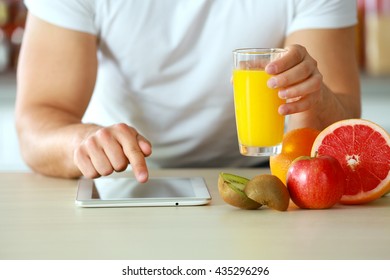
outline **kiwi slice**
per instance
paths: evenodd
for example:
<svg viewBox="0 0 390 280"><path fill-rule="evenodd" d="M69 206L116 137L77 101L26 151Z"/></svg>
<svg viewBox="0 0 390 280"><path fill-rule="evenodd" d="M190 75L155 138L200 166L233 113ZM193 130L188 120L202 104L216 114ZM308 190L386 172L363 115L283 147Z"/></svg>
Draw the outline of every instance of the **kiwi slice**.
<svg viewBox="0 0 390 280"><path fill-rule="evenodd" d="M231 205L242 209L246 209L250 210L253 209L257 209L263 205L251 199L245 194L244 190L246 185L249 181L249 179L240 176L227 173L220 173L218 180L218 189L221 196L225 202Z"/></svg>
<svg viewBox="0 0 390 280"><path fill-rule="evenodd" d="M283 182L277 177L273 175L267 174L262 174L256 176L247 182L244 191L248 198L253 200L260 204L265 205L276 210L282 211L286 211L288 209L290 198L289 192Z"/></svg>

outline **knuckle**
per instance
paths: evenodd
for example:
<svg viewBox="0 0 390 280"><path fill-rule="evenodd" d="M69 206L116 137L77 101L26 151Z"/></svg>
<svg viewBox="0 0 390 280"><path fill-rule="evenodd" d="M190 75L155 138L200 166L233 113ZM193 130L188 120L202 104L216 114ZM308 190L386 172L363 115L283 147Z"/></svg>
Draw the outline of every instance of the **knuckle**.
<svg viewBox="0 0 390 280"><path fill-rule="evenodd" d="M314 85L317 90L319 90L320 89L322 85L323 79L322 75L320 73L316 73L318 74L313 75Z"/></svg>
<svg viewBox="0 0 390 280"><path fill-rule="evenodd" d="M292 46L294 46L296 50L301 52L305 52L306 50L305 46L304 46L300 44L295 44Z"/></svg>
<svg viewBox="0 0 390 280"><path fill-rule="evenodd" d="M128 162L122 161L124 162L116 163L114 166L114 170L117 171L123 171L127 168L128 164Z"/></svg>
<svg viewBox="0 0 390 280"><path fill-rule="evenodd" d="M96 133L95 142L96 140L96 146L100 145L100 147L104 149L111 146L115 141L115 137L112 132L110 128L103 128L99 130Z"/></svg>
<svg viewBox="0 0 390 280"><path fill-rule="evenodd" d="M87 178L96 178L100 176L99 174L91 164L89 159L85 157L80 155L79 153L75 153L74 158L74 162L75 166L79 169L83 176Z"/></svg>
<svg viewBox="0 0 390 280"><path fill-rule="evenodd" d="M124 136L130 138L136 138L138 134L138 131L134 128L124 123L120 123L113 125L113 128L116 132L122 136Z"/></svg>
<svg viewBox="0 0 390 280"><path fill-rule="evenodd" d="M98 145L97 141L95 137L91 136L84 140L85 141L81 144L85 147L84 148L88 150L89 149L95 149L99 146Z"/></svg>
<svg viewBox="0 0 390 280"><path fill-rule="evenodd" d="M102 128L97 131L96 132L96 137L105 141L109 140L112 136L111 137L111 132L109 128L105 127L103 128Z"/></svg>
<svg viewBox="0 0 390 280"><path fill-rule="evenodd" d="M115 129L121 130L126 129L127 129L130 127L124 123L116 123L118 124L114 124L112 127Z"/></svg>
<svg viewBox="0 0 390 280"><path fill-rule="evenodd" d="M114 124L112 127L116 130L120 132L128 132L132 133L135 132L135 129L131 127L124 123L116 123L118 124Z"/></svg>
<svg viewBox="0 0 390 280"><path fill-rule="evenodd" d="M107 176L113 173L114 169L111 167L107 166L105 167L100 170L99 169L99 174L102 176Z"/></svg>
<svg viewBox="0 0 390 280"><path fill-rule="evenodd" d="M310 76L315 68L311 62L307 61L306 60L303 64L302 62L302 71L305 76L308 77Z"/></svg>
<svg viewBox="0 0 390 280"><path fill-rule="evenodd" d="M100 175L95 169L89 168L85 169L79 168L84 177L88 178L89 179L97 178L101 176Z"/></svg>
<svg viewBox="0 0 390 280"><path fill-rule="evenodd" d="M293 45L296 47L292 48L292 54L296 60L301 61L303 60L307 51L305 47L301 45Z"/></svg>
<svg viewBox="0 0 390 280"><path fill-rule="evenodd" d="M116 171L122 171L126 169L128 165L128 162L127 157L126 159L124 155L123 156L119 158L112 162L113 169Z"/></svg>

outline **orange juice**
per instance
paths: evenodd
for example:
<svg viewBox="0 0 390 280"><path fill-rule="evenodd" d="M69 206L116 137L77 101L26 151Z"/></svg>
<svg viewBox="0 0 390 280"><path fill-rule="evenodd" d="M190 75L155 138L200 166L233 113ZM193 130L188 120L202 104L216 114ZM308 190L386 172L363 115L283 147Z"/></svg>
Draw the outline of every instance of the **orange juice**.
<svg viewBox="0 0 390 280"><path fill-rule="evenodd" d="M233 75L235 109L238 137L241 146L250 147L264 147L275 146L281 143L284 131L284 117L278 113L278 107L285 101L278 97L278 91L267 87L267 81L271 76L262 70L234 70Z"/></svg>

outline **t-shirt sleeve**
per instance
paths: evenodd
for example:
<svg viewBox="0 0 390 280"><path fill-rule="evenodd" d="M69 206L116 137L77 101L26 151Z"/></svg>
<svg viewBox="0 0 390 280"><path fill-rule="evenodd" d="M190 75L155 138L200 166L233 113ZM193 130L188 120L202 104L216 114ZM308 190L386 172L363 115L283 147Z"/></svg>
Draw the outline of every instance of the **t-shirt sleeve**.
<svg viewBox="0 0 390 280"><path fill-rule="evenodd" d="M294 12L293 19L287 30L287 35L297 30L318 28L322 29L327 28L341 28L355 25L357 22L357 8L356 0L295 0L293 8Z"/></svg>
<svg viewBox="0 0 390 280"><path fill-rule="evenodd" d="M79 31L93 34L97 34L97 29L94 20L95 16L94 1L86 0L23 0L30 13L39 18L50 23L61 27Z"/></svg>

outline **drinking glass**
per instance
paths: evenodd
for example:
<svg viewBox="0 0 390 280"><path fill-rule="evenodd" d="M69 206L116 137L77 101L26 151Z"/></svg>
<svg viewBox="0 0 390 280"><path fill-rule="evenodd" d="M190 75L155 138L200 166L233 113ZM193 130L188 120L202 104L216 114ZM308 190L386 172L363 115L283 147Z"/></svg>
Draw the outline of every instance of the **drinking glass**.
<svg viewBox="0 0 390 280"><path fill-rule="evenodd" d="M278 107L286 101L279 98L277 89L272 89L267 86L267 81L272 77L264 71L266 65L282 56L287 50L276 48L248 48L244 49L237 49L233 51L234 64L233 75L234 101L240 154L248 156L269 156L281 153L281 145L284 132L285 117L278 113Z"/></svg>

